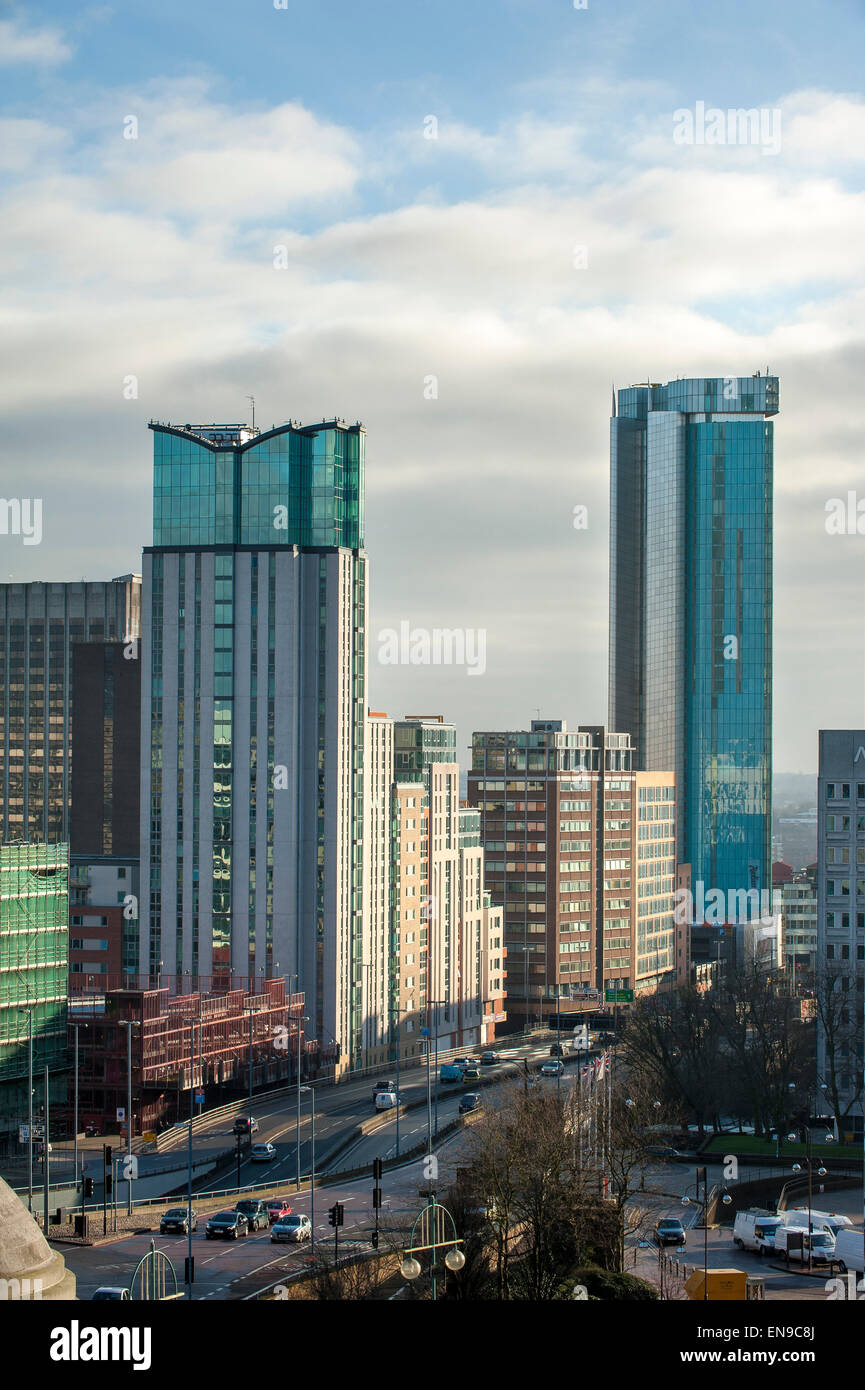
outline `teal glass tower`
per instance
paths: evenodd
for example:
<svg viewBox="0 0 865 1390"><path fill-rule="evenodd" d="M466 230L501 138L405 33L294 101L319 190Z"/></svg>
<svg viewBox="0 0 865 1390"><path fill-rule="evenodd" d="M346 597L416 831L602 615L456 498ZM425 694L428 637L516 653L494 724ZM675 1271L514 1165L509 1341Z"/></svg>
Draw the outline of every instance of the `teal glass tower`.
<svg viewBox="0 0 865 1390"><path fill-rule="evenodd" d="M342 1065L354 1065L361 1050L364 724L366 684L366 558L363 545L364 430L337 420L306 426L291 421L265 432L242 424L176 425L151 422L154 450L154 543L143 556L141 877L150 883L141 903L140 970L183 992L256 987L263 978L286 977L306 996L307 1034Z"/></svg>
<svg viewBox="0 0 865 1390"><path fill-rule="evenodd" d="M611 485L609 726L632 734L642 770L674 770L677 783L678 859L691 865L692 881L728 893L771 888L773 423L778 407L778 377L758 374L752 377L679 379L663 385L650 383L619 390L611 424Z"/></svg>

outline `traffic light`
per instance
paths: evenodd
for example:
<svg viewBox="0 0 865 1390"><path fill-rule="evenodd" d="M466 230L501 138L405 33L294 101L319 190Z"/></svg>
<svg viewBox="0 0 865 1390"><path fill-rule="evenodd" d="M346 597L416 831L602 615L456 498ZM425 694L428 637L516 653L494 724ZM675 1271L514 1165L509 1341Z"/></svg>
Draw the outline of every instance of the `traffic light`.
<svg viewBox="0 0 865 1390"><path fill-rule="evenodd" d="M110 1170L112 1163L112 1147L109 1145L103 1145L103 1159L105 1168Z"/></svg>
<svg viewBox="0 0 865 1390"><path fill-rule="evenodd" d="M333 1207L329 1209L329 1222L330 1226L335 1228L340 1227L344 1224L344 1206L340 1203L336 1203Z"/></svg>
<svg viewBox="0 0 865 1390"><path fill-rule="evenodd" d="M378 1249L379 1245L379 1232L376 1230L374 1230L371 1235L371 1243L374 1249Z"/></svg>
<svg viewBox="0 0 865 1390"><path fill-rule="evenodd" d="M90 1177L85 1177L83 1188L83 1195L85 1199L94 1196L94 1179Z"/></svg>
<svg viewBox="0 0 865 1390"><path fill-rule="evenodd" d="M383 1163L381 1158L374 1158L372 1168L374 1180L377 1182L381 1180L383 1171Z"/></svg>
<svg viewBox="0 0 865 1390"><path fill-rule="evenodd" d="M113 1192L113 1176L111 1172L106 1172L105 1179L105 1196L111 1196Z"/></svg>
<svg viewBox="0 0 865 1390"><path fill-rule="evenodd" d="M381 1190L378 1186L373 1189L373 1209L379 1209L382 1205L382 1195Z"/></svg>

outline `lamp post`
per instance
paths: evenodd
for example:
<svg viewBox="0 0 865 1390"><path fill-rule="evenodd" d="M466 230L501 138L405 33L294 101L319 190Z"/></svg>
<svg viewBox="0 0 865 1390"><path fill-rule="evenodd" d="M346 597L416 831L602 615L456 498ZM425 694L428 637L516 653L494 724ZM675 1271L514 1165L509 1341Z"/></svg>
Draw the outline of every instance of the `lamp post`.
<svg viewBox="0 0 865 1390"><path fill-rule="evenodd" d="M132 1147L133 1126L132 1115L132 1029L140 1026L139 1020L121 1020L121 1026L127 1030L127 1111L126 1115L127 1133L127 1162L126 1166L127 1198L127 1215L132 1216L132 1176L133 1170Z"/></svg>
<svg viewBox="0 0 865 1390"><path fill-rule="evenodd" d="M33 1033L32 1014L34 1005L28 1006L19 1006L19 1012L26 1012L28 1017L28 1208L32 1214L33 1192Z"/></svg>
<svg viewBox="0 0 865 1390"><path fill-rule="evenodd" d="M391 1007L390 1012L391 1016L396 1018L395 1033L395 1053L396 1087L396 1158L400 1157L400 1085L399 1081L400 1075L400 1012L398 1008Z"/></svg>
<svg viewBox="0 0 865 1390"><path fill-rule="evenodd" d="M73 1147L73 1162L74 1180L77 1188L79 1182L78 1165L79 1100L79 1028L88 1026L75 1021L72 1025L74 1032L74 1088Z"/></svg>
<svg viewBox="0 0 865 1390"><path fill-rule="evenodd" d="M187 1216L187 1250L186 1273L187 1297L192 1300L192 1286L194 1279L194 1269L192 1251L192 1165L193 1143L194 1093L194 1036L195 1018L189 1018L185 1021L190 1027L190 1100L188 1130Z"/></svg>
<svg viewBox="0 0 865 1390"><path fill-rule="evenodd" d="M695 1195L699 1201L699 1186L701 1179L703 1184L703 1216L704 1238L704 1273L703 1300L708 1301L708 1206L707 1167L697 1167L695 1174ZM687 1193L681 1199L683 1205L689 1205L690 1199Z"/></svg>
<svg viewBox="0 0 865 1390"><path fill-rule="evenodd" d="M431 1299L437 1301L436 1263L438 1250L446 1245L450 1246L444 1258L446 1269L456 1272L465 1265L465 1256L459 1248L462 1242L457 1236L454 1218L448 1209L436 1201L434 1192L430 1190L428 1202L413 1224L409 1244L404 1250L399 1272L409 1281L419 1278L422 1268L415 1255L430 1251ZM419 1243L415 1244L415 1233L420 1223ZM448 1239L447 1230L448 1222L452 1234Z"/></svg>
<svg viewBox="0 0 865 1390"><path fill-rule="evenodd" d="M298 1091L308 1092L311 1096L311 1164L310 1187L310 1212L311 1228L310 1249L313 1256L315 1252L315 1126L315 1091L312 1085L300 1087Z"/></svg>
<svg viewBox="0 0 865 1390"><path fill-rule="evenodd" d="M301 1116L301 1091L306 1088L302 1087L302 1045L304 1032L303 1027L304 1022L309 1020L307 1016L300 1016L298 1021L299 1025L298 1038L296 1097L296 1190L300 1190L301 1178L301 1161L300 1138Z"/></svg>
<svg viewBox="0 0 865 1390"><path fill-rule="evenodd" d="M254 1012L250 1009L247 1014L249 1025L249 1115L252 1116L253 1094L253 1028Z"/></svg>
<svg viewBox="0 0 865 1390"><path fill-rule="evenodd" d="M809 1086L806 1093L807 1099L807 1110L805 1132L806 1161L808 1177L808 1271L812 1270L812 1236L813 1226L812 1211L813 1189L813 1169L811 1121L812 1109L816 1109L816 1099L818 1091L826 1092L827 1088L826 1083L820 1083L817 1087ZM801 1141L801 1133L791 1132L786 1137L792 1142ZM834 1134L826 1132L824 1143L834 1143ZM821 1161L817 1176L825 1176L826 1170ZM790 1082L787 1090L793 1093L796 1089L795 1082ZM801 1164L793 1164L793 1172L801 1172Z"/></svg>

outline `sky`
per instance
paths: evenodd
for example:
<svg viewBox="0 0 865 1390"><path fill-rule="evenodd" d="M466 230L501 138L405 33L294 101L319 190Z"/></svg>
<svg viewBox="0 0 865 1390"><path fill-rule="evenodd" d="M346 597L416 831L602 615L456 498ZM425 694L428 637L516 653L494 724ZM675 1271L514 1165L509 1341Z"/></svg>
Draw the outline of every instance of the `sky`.
<svg viewBox="0 0 865 1390"><path fill-rule="evenodd" d="M865 106L861 77L865 11L858 0L718 0L592 0L578 8L572 0L190 0L82 6L0 4L0 273L3 277L0 496L42 499L42 541L0 534L0 579L102 579L140 569L141 548L151 542L151 420L242 421L254 394L257 424L339 417L367 427L367 546L371 570L369 706L392 713L441 713L457 724L462 761L473 729L524 728L539 714L575 725L607 721L609 406L613 386L697 375L740 376L768 368L780 377L780 412L775 421L775 769L813 773L819 727L863 726L865 535L827 533L827 503L865 496L862 459ZM383 633L401 626L485 633L485 668L383 663ZM687 111L697 133L701 109L757 108L765 123L752 140L680 142Z"/></svg>

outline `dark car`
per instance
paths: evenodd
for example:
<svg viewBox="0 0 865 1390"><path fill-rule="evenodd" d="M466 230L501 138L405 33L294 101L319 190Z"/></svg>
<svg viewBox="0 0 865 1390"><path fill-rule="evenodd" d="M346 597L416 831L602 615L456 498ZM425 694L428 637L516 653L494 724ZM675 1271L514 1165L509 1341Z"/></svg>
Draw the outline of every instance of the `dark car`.
<svg viewBox="0 0 865 1390"><path fill-rule="evenodd" d="M160 1227L160 1234L179 1232L187 1235L189 1231L188 1218L189 1213L187 1207L178 1207L166 1211L161 1218ZM191 1229L193 1233L197 1228L198 1219L197 1214L193 1208L191 1216Z"/></svg>
<svg viewBox="0 0 865 1390"><path fill-rule="evenodd" d="M565 1051L562 1045L555 1043L550 1046L549 1055L552 1058L563 1058L565 1055Z"/></svg>
<svg viewBox="0 0 865 1390"><path fill-rule="evenodd" d="M235 1239L248 1236L249 1226L246 1218L243 1213L236 1211L223 1211L216 1214L209 1219L205 1231L206 1239L218 1238Z"/></svg>
<svg viewBox="0 0 865 1390"><path fill-rule="evenodd" d="M686 1234L681 1222L674 1218L662 1218L656 1224L653 1234L654 1241L660 1246L671 1244L683 1247L686 1243Z"/></svg>
<svg viewBox="0 0 865 1390"><path fill-rule="evenodd" d="M235 1204L235 1211L241 1214L245 1217L249 1227L252 1230L264 1229L269 1225L269 1221L266 1201L258 1199L244 1199Z"/></svg>
<svg viewBox="0 0 865 1390"><path fill-rule="evenodd" d="M235 1121L233 1127L233 1133L236 1135L250 1135L258 1131L259 1127L258 1121L253 1116L238 1116Z"/></svg>
<svg viewBox="0 0 865 1390"><path fill-rule="evenodd" d="M481 1097L476 1093L466 1093L461 1098L459 1104L459 1112L462 1114L467 1114L480 1108L482 1104Z"/></svg>
<svg viewBox="0 0 865 1390"><path fill-rule="evenodd" d="M498 1064L500 1060L499 1054L493 1050L490 1050L483 1053L481 1057L481 1065L485 1066Z"/></svg>

